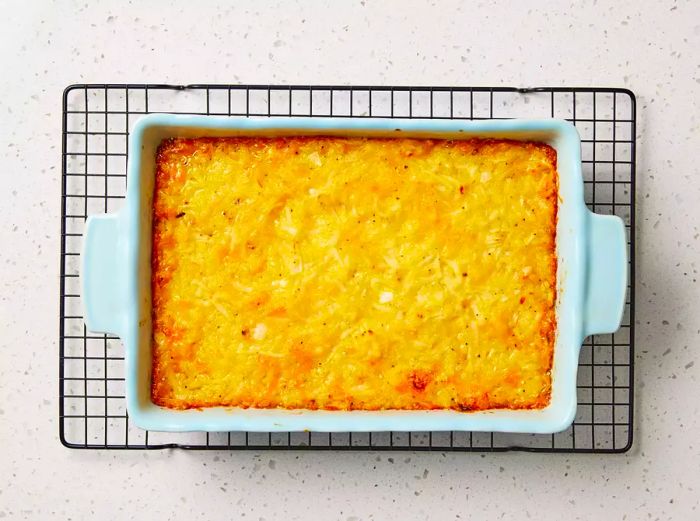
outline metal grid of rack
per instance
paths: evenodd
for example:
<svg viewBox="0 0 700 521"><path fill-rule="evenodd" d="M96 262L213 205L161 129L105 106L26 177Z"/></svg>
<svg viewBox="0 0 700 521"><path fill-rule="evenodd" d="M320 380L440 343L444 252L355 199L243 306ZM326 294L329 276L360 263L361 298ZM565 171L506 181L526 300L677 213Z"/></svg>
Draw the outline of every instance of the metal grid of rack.
<svg viewBox="0 0 700 521"><path fill-rule="evenodd" d="M144 449L181 448L210 449L413 450L461 451L625 452L631 447L633 430L635 163L636 110L634 93L620 88L401 87L188 85L114 85L72 85L65 90L63 100L62 201L60 266L59 397L59 426L61 443L70 448ZM124 350L119 338L87 332L83 322L79 282L79 255L86 216L118 210L125 197L129 131L140 117L153 112L249 116L378 117L480 119L527 117L554 117L573 121L581 135L586 203L597 213L619 215L627 226L629 254L629 286L622 327L616 334L588 337L581 350L578 379L578 411L574 424L567 431L552 435L531 435L473 432L278 433L163 433L143 431L130 423L124 400Z"/></svg>

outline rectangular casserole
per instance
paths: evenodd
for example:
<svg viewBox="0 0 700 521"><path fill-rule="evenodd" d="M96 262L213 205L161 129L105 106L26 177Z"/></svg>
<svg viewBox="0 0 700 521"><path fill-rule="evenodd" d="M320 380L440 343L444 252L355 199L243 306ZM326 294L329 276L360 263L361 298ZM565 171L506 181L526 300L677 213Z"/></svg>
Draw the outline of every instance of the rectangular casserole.
<svg viewBox="0 0 700 521"><path fill-rule="evenodd" d="M448 140L397 138L390 139L307 136L299 137L174 138L162 141L157 153L152 250L153 352L152 399L155 404L177 409L219 406L327 410L452 409L462 411L540 408L549 403L555 323L557 174L555 151L547 144L490 139Z"/></svg>
<svg viewBox="0 0 700 521"><path fill-rule="evenodd" d="M116 215L90 217L86 227L82 276L86 323L90 330L114 333L123 339L126 349L127 408L135 424L151 430L268 431L295 431L468 430L549 433L565 429L573 421L576 405L576 374L579 348L585 335L616 331L620 323L626 285L626 248L623 224L617 217L593 215L584 207L580 157L580 142L574 127L567 122L554 120L455 121L335 118L316 119L296 118L248 119L156 114L141 119L131 135L126 206ZM274 137L280 136L397 137L458 140L487 138L542 142L551 145L557 152L558 185L556 327L551 375L551 398L547 407L527 409L494 409L465 412L451 409L423 410L345 410L267 409L224 407L178 410L156 406L151 399L152 356L151 271L151 236L157 148L164 139L176 137Z"/></svg>

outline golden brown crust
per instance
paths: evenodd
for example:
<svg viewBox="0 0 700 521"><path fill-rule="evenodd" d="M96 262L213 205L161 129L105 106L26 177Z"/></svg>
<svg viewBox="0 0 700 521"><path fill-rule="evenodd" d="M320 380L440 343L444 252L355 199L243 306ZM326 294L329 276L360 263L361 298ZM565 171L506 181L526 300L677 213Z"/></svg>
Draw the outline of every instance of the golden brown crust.
<svg viewBox="0 0 700 521"><path fill-rule="evenodd" d="M555 330L557 177L555 150L545 144L502 140L467 140L308 138L209 138L165 140L158 149L153 228L153 353L152 396L154 403L175 409L220 406L341 410L426 409L482 410L496 408L540 408L549 404Z"/></svg>

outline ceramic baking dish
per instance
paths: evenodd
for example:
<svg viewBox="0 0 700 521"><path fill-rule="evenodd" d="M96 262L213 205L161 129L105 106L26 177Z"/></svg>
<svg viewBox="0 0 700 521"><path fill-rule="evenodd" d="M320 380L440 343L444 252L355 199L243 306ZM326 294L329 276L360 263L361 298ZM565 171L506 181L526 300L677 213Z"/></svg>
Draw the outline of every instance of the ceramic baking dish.
<svg viewBox="0 0 700 521"><path fill-rule="evenodd" d="M614 332L620 325L626 290L626 240L622 221L614 216L595 215L584 204L579 137L574 125L562 120L495 120L475 121L344 118L242 118L154 114L139 120L130 136L126 204L118 213L88 217L82 255L82 286L86 325L90 331L116 334L124 341L127 410L133 423L145 429L161 431L430 431L453 430L552 433L568 428L575 416L578 357L583 339L588 335ZM164 137L318 135L384 137L398 136L406 137L459 139L487 137L546 142L556 149L559 178L559 201L556 246L558 260L556 316L557 326L553 360L551 403L540 410L495 410L468 412L445 410L415 411L345 411L215 408L200 410L175 410L159 407L151 402L151 227L156 149Z"/></svg>

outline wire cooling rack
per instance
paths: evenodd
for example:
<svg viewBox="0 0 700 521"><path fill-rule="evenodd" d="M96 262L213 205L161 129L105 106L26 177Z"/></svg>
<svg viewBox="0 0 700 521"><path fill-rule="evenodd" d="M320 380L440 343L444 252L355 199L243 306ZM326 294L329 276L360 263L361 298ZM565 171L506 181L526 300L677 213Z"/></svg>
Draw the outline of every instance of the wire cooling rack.
<svg viewBox="0 0 700 521"><path fill-rule="evenodd" d="M631 448L633 425L634 261L635 136L636 114L634 94L628 90L607 88L402 87L187 85L72 85L65 90L63 98L62 212L61 227L59 425L61 443L70 448L144 449L181 448L212 449L286 449L492 451L517 450L553 452L623 452ZM129 131L141 116L155 112L249 116L382 117L477 119L528 117L556 117L574 122L581 136L586 203L597 213L618 215L624 220L628 235L630 282L622 326L616 334L588 337L581 351L578 378L578 411L574 424L567 431L552 435L532 435L472 432L282 433L160 433L141 430L131 423L125 407L124 350L118 337L88 333L84 326L79 285L79 255L86 216L118 210L124 202Z"/></svg>

